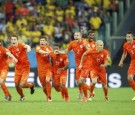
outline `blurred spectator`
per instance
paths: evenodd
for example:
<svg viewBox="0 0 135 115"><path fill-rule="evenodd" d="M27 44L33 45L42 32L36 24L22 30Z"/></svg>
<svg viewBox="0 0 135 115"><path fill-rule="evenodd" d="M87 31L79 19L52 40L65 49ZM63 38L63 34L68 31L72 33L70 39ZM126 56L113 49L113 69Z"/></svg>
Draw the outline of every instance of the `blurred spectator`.
<svg viewBox="0 0 135 115"><path fill-rule="evenodd" d="M100 17L96 15L98 14L95 12L94 13L93 17L91 17L89 21L90 25L90 28L94 30L98 30L100 27L102 23L102 21Z"/></svg>

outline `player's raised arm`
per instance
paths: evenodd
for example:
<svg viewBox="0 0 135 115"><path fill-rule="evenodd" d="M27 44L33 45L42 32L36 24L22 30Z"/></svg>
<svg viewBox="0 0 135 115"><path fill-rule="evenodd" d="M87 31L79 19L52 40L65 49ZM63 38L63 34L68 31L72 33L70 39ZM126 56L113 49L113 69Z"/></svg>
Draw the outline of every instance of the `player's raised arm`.
<svg viewBox="0 0 135 115"><path fill-rule="evenodd" d="M11 54L8 50L6 53L6 55L7 55L13 59L16 64L18 61L14 56L15 55Z"/></svg>
<svg viewBox="0 0 135 115"><path fill-rule="evenodd" d="M38 48L37 46L36 51L37 52L44 55L45 54L50 54L51 51L46 51L42 50L39 46Z"/></svg>
<svg viewBox="0 0 135 115"><path fill-rule="evenodd" d="M86 53L87 51L82 55L79 67L80 70L82 67L83 62L86 55Z"/></svg>

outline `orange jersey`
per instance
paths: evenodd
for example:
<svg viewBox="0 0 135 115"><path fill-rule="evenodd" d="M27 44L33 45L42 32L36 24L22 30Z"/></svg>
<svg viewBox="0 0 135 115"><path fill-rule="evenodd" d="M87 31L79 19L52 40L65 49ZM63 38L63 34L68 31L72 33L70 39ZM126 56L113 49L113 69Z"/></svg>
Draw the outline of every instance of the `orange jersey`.
<svg viewBox="0 0 135 115"><path fill-rule="evenodd" d="M48 52L48 51L52 52L54 50L48 45L44 46L46 47L42 47L38 46L36 49L36 57L38 66L38 70L41 71L45 71L45 69L51 69L52 67L50 62L50 58L49 54L41 54L37 51L42 50Z"/></svg>
<svg viewBox="0 0 135 115"><path fill-rule="evenodd" d="M24 46L26 45L22 43L18 43L17 47L11 46L9 48L10 51L18 61L15 66L17 70L18 69L19 69L23 67L30 66L30 65L27 54L26 48Z"/></svg>
<svg viewBox="0 0 135 115"><path fill-rule="evenodd" d="M132 44L130 44L126 42L123 47L124 51L124 52L128 52L132 60L134 60L135 58L135 41L134 39Z"/></svg>
<svg viewBox="0 0 135 115"><path fill-rule="evenodd" d="M3 69L9 70L8 69L8 65L6 61L7 61L7 57L6 53L8 50L2 46L0 46L0 70Z"/></svg>
<svg viewBox="0 0 135 115"><path fill-rule="evenodd" d="M92 60L91 62L91 57L92 56L88 55L84 58L83 65L83 67L90 67ZM89 42L88 40L86 43L86 47L90 50L94 49L95 47L95 41Z"/></svg>
<svg viewBox="0 0 135 115"><path fill-rule="evenodd" d="M92 60L91 59L92 63L92 67L91 65L92 69L96 69L98 71L103 71L101 70L105 71L105 68L100 68L101 63L102 64L104 64L105 61L109 59L108 58L109 54L107 50L103 49L102 51L98 52L97 53L96 49L92 49L94 50L90 50L86 52L86 55L90 55Z"/></svg>
<svg viewBox="0 0 135 115"><path fill-rule="evenodd" d="M68 60L68 56L65 54L60 54L58 55L54 55L52 56L52 60L53 70L54 74L57 74L57 69L59 68L63 68L64 66L69 64L70 63L66 60Z"/></svg>
<svg viewBox="0 0 135 115"><path fill-rule="evenodd" d="M85 47L82 39L79 43L74 40L72 41L71 41L68 47L68 51L69 51L73 50L75 55L75 58L77 66L79 66L81 58L83 54L86 50L86 48Z"/></svg>

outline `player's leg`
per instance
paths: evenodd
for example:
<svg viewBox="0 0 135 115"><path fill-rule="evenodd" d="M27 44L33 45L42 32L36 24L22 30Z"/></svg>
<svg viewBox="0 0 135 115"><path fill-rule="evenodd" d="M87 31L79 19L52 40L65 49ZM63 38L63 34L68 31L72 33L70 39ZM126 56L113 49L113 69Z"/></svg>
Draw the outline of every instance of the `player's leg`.
<svg viewBox="0 0 135 115"><path fill-rule="evenodd" d="M15 77L14 78L16 79L14 79L16 90L20 96L20 101L21 101L25 100L25 97L23 93L22 87L19 86L22 75L21 77L21 70L15 69Z"/></svg>
<svg viewBox="0 0 135 115"><path fill-rule="evenodd" d="M83 95L83 91L82 87L78 85L78 83L77 83L78 87L79 91L77 98L77 99L81 99ZM76 81L78 81L79 77L80 79L81 70L77 68L76 71Z"/></svg>
<svg viewBox="0 0 135 115"><path fill-rule="evenodd" d="M127 77L129 84L135 93L135 82L133 78L134 78L135 73L135 69L134 64L131 63L129 68L128 71L128 79ZM133 96L132 101L135 101L135 97L134 98Z"/></svg>
<svg viewBox="0 0 135 115"><path fill-rule="evenodd" d="M6 86L5 81L8 71L6 70L1 70L0 73L0 84L3 91L5 95L5 100L7 101L11 101L11 97L12 98L10 93L9 92L7 87Z"/></svg>
<svg viewBox="0 0 135 115"><path fill-rule="evenodd" d="M60 83L60 75L55 74L53 77L53 83L54 87L57 92L61 92Z"/></svg>
<svg viewBox="0 0 135 115"><path fill-rule="evenodd" d="M93 93L95 86L97 82L98 77L98 73L94 70L91 70L90 73L91 78L90 91L90 96L88 100L91 101L92 101Z"/></svg>
<svg viewBox="0 0 135 115"><path fill-rule="evenodd" d="M45 95L47 96L46 87L46 82L45 78L46 80L45 73L43 72L38 72L39 80L42 86L42 89Z"/></svg>
<svg viewBox="0 0 135 115"><path fill-rule="evenodd" d="M52 76L53 76L52 71L53 70L49 69L47 70L46 71L46 87L47 97L47 101L50 102L52 101L51 96L51 88L52 88L51 84Z"/></svg>
<svg viewBox="0 0 135 115"><path fill-rule="evenodd" d="M62 92L61 92L65 99L65 101L67 101L68 103L69 99L68 88L66 87L67 77L67 73L66 72L62 72L60 78L60 86L62 90Z"/></svg>
<svg viewBox="0 0 135 115"><path fill-rule="evenodd" d="M80 77L78 81L79 86L80 84L83 90L84 95L84 99L87 99L88 97L87 91L90 90L90 86L86 84L86 78L87 78L89 74L89 70L86 69L83 69L82 68Z"/></svg>
<svg viewBox="0 0 135 115"><path fill-rule="evenodd" d="M108 94L107 80L107 77L105 72L102 73L101 71L99 75L99 80L102 84L104 94L105 100L107 103L109 101Z"/></svg>
<svg viewBox="0 0 135 115"><path fill-rule="evenodd" d="M19 86L19 87L26 88L30 88L30 94L34 94L35 90L34 87L34 83L28 83L27 80L29 76L30 71L30 67L29 66L22 69L22 75L21 80Z"/></svg>

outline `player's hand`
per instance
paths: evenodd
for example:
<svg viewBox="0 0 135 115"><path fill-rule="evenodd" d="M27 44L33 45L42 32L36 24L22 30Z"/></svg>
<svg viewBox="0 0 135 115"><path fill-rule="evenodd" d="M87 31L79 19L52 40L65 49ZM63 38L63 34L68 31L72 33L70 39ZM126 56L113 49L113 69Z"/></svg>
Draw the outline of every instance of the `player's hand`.
<svg viewBox="0 0 135 115"><path fill-rule="evenodd" d="M57 73L60 74L63 70L63 68L58 68Z"/></svg>
<svg viewBox="0 0 135 115"><path fill-rule="evenodd" d="M107 66L105 64L101 64L100 67L101 68L105 68Z"/></svg>
<svg viewBox="0 0 135 115"><path fill-rule="evenodd" d="M82 69L82 64L80 64L79 67L79 69Z"/></svg>
<svg viewBox="0 0 135 115"><path fill-rule="evenodd" d="M118 66L121 67L123 67L123 62L119 62Z"/></svg>
<svg viewBox="0 0 135 115"><path fill-rule="evenodd" d="M13 59L16 64L17 62L19 61L15 58Z"/></svg>
<svg viewBox="0 0 135 115"><path fill-rule="evenodd" d="M85 40L83 40L83 45L86 46L87 45L87 41Z"/></svg>

